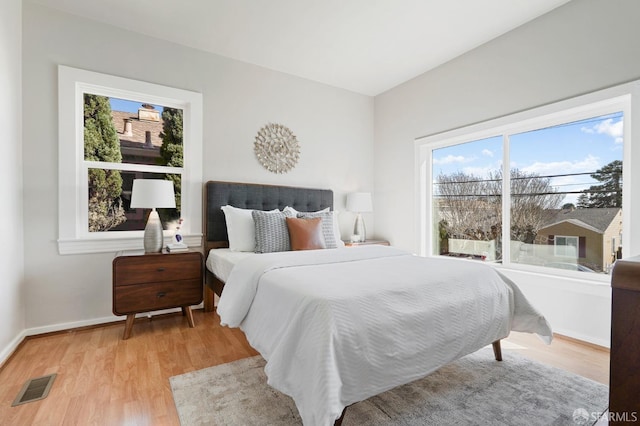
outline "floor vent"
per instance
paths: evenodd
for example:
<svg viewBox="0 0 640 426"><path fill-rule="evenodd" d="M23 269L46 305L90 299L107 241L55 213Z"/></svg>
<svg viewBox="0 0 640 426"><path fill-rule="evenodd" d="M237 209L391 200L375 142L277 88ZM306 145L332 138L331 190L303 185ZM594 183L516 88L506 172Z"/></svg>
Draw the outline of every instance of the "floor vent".
<svg viewBox="0 0 640 426"><path fill-rule="evenodd" d="M12 405L14 406L43 399L47 396L57 374L53 374L37 378L31 379L25 383Z"/></svg>

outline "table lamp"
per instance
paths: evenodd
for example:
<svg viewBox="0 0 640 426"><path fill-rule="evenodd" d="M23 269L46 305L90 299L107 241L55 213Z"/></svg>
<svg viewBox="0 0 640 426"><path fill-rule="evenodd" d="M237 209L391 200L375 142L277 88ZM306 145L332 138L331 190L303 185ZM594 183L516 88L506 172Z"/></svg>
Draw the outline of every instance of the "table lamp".
<svg viewBox="0 0 640 426"><path fill-rule="evenodd" d="M151 208L144 232L144 249L146 253L156 253L162 251L163 241L163 227L156 208L176 208L173 181L157 179L134 179L132 188L131 203L131 208Z"/></svg>
<svg viewBox="0 0 640 426"><path fill-rule="evenodd" d="M356 216L352 238L352 242L362 242L366 241L366 230L364 221L362 217L361 213L366 212L372 212L372 200L371 193L367 192L355 192L347 195L346 209L349 211L356 212Z"/></svg>

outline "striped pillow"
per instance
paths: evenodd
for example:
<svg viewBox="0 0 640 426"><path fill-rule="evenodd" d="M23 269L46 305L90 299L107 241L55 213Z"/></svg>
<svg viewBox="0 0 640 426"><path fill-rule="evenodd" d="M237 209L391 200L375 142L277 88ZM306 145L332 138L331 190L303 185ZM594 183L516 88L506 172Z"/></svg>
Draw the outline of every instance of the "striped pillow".
<svg viewBox="0 0 640 426"><path fill-rule="evenodd" d="M267 253L285 251L290 251L290 242L286 218L287 217L282 211L263 211L253 210L252 215L255 225L255 253Z"/></svg>

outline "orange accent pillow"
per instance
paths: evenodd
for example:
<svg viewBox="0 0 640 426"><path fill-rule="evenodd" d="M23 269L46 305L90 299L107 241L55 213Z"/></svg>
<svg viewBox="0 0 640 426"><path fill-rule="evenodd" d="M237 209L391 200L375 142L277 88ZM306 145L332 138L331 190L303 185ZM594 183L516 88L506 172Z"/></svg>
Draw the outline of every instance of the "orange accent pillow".
<svg viewBox="0 0 640 426"><path fill-rule="evenodd" d="M322 218L315 218L307 219L286 217L291 246L291 250L301 250L322 249L326 248L325 240L323 235L322 224Z"/></svg>

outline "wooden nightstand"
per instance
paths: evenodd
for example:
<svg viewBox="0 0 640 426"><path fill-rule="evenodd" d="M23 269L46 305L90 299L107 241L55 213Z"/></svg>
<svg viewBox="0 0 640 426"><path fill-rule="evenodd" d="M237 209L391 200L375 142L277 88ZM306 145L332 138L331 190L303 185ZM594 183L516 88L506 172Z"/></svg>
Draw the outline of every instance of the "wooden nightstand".
<svg viewBox="0 0 640 426"><path fill-rule="evenodd" d="M371 245L383 245L388 246L390 245L389 241L383 240L367 240L363 242L355 242L345 241L345 246L350 247L358 246Z"/></svg>
<svg viewBox="0 0 640 426"><path fill-rule="evenodd" d="M187 317L190 328L195 326L190 306L200 304L203 299L203 258L201 253L192 251L178 253L166 254L155 254L119 255L113 261L113 314L118 315L127 315L123 339L129 339L136 313L179 307Z"/></svg>

